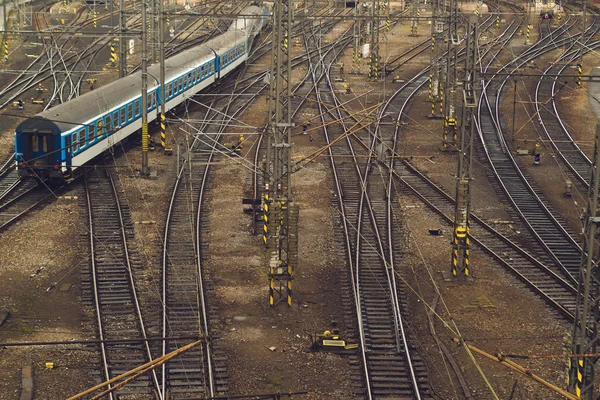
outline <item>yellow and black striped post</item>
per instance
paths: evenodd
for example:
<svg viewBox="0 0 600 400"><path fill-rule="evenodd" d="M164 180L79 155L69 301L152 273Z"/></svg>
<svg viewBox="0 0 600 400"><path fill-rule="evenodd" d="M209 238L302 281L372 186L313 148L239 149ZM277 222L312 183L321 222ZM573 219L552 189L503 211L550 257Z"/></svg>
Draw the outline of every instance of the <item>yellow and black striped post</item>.
<svg viewBox="0 0 600 400"><path fill-rule="evenodd" d="M531 25L528 24L527 26L526 41L528 44L530 37Z"/></svg>
<svg viewBox="0 0 600 400"><path fill-rule="evenodd" d="M7 62L8 60L9 53L9 49L7 41L5 39L4 46L4 61Z"/></svg>
<svg viewBox="0 0 600 400"><path fill-rule="evenodd" d="M582 75L582 66L581 64L577 64L577 78L576 85L577 83L577 88L581 88L582 87L582 83L581 79Z"/></svg>
<svg viewBox="0 0 600 400"><path fill-rule="evenodd" d="M64 10L67 10L67 0L63 0L63 2L62 2Z"/></svg>
<svg viewBox="0 0 600 400"><path fill-rule="evenodd" d="M95 29L97 26L97 22L98 12L94 11L93 14L93 25Z"/></svg>
<svg viewBox="0 0 600 400"><path fill-rule="evenodd" d="M577 363L576 367L577 369L575 385L575 393L578 398L582 398L581 397L583 386L583 377L585 372L584 369L584 359L582 358L577 358Z"/></svg>
<svg viewBox="0 0 600 400"><path fill-rule="evenodd" d="M161 146L164 152L166 149L166 116L163 114L159 112L160 135L161 141Z"/></svg>
<svg viewBox="0 0 600 400"><path fill-rule="evenodd" d="M170 18L168 14L166 16L166 24L169 25L170 25Z"/></svg>
<svg viewBox="0 0 600 400"><path fill-rule="evenodd" d="M443 149L447 149L448 145L448 141L449 125L449 117L447 114L445 117L443 135L443 141L442 145Z"/></svg>
<svg viewBox="0 0 600 400"><path fill-rule="evenodd" d="M289 263L288 266L287 271L288 275L287 286L287 300L288 306L292 306L292 285L294 272L292 267Z"/></svg>
<svg viewBox="0 0 600 400"><path fill-rule="evenodd" d="M114 43L111 43L110 46L110 63L114 65L118 58L115 50L115 46Z"/></svg>
<svg viewBox="0 0 600 400"><path fill-rule="evenodd" d="M444 93L443 86L445 86L441 84L439 88L439 114L441 117L444 113L443 114L444 108Z"/></svg>
<svg viewBox="0 0 600 400"><path fill-rule="evenodd" d="M454 234L453 241L452 262L451 270L453 278L458 276L458 255L459 249L458 251L459 246L458 239L456 235L457 234Z"/></svg>
<svg viewBox="0 0 600 400"><path fill-rule="evenodd" d="M561 15L560 8L557 12L557 18L559 22L561 19Z"/></svg>
<svg viewBox="0 0 600 400"><path fill-rule="evenodd" d="M500 26L500 15L497 15L496 20L495 26L497 30Z"/></svg>
<svg viewBox="0 0 600 400"><path fill-rule="evenodd" d="M274 302L275 282L275 267L272 262L269 268L269 304L270 306L274 306Z"/></svg>
<svg viewBox="0 0 600 400"><path fill-rule="evenodd" d="M269 227L269 205L270 201L269 200L269 196L268 192L264 194L263 209L263 233L262 237L263 243L266 247L268 245Z"/></svg>
<svg viewBox="0 0 600 400"><path fill-rule="evenodd" d="M464 258L464 271L465 277L469 278L469 259L470 239L470 227L471 226L467 225L467 234L465 239Z"/></svg>

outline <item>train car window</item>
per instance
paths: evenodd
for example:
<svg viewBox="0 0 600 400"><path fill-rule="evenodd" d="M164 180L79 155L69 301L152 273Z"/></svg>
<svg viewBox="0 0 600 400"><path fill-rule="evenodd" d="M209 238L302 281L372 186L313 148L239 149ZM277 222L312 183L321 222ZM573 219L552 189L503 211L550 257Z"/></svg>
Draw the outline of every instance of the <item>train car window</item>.
<svg viewBox="0 0 600 400"><path fill-rule="evenodd" d="M39 137L35 134L31 136L32 140L32 151L34 152L38 152L39 150Z"/></svg>
<svg viewBox="0 0 600 400"><path fill-rule="evenodd" d="M126 124L126 120L125 107L124 107L120 109L120 121L122 126Z"/></svg>
<svg viewBox="0 0 600 400"><path fill-rule="evenodd" d="M183 78L183 87L186 88L188 84L188 78L186 74Z"/></svg>
<svg viewBox="0 0 600 400"><path fill-rule="evenodd" d="M85 129L81 129L79 132L79 147L81 148L85 147L86 143L86 131Z"/></svg>
<svg viewBox="0 0 600 400"><path fill-rule="evenodd" d="M171 96L172 92L172 83L171 85L170 83L166 85L166 91L165 96L168 100Z"/></svg>
<svg viewBox="0 0 600 400"><path fill-rule="evenodd" d="M128 103L127 108L128 119L131 120L133 119L133 105Z"/></svg>
<svg viewBox="0 0 600 400"><path fill-rule="evenodd" d="M72 151L73 153L77 151L78 151L78 147L79 143L78 133L77 132L72 134L72 141L71 139L72 145Z"/></svg>
<svg viewBox="0 0 600 400"><path fill-rule="evenodd" d="M67 152L67 153L71 153L71 136L69 135L68 134L65 138L65 148Z"/></svg>
<svg viewBox="0 0 600 400"><path fill-rule="evenodd" d="M134 113L135 117L139 116L140 112L140 102L139 100L135 100L134 105Z"/></svg>
<svg viewBox="0 0 600 400"><path fill-rule="evenodd" d="M179 92L182 92L184 88L184 78L182 77L180 78L179 79Z"/></svg>
<svg viewBox="0 0 600 400"><path fill-rule="evenodd" d="M42 150L45 154L48 150L48 136L44 135L43 137L42 135Z"/></svg>
<svg viewBox="0 0 600 400"><path fill-rule="evenodd" d="M102 135L106 135L107 131L111 131L113 128L112 118L110 114L108 114L105 118L105 124L103 125L102 134Z"/></svg>
<svg viewBox="0 0 600 400"><path fill-rule="evenodd" d="M119 124L119 111L115 111L113 114L113 126L111 128L114 132L114 130Z"/></svg>
<svg viewBox="0 0 600 400"><path fill-rule="evenodd" d="M151 93L151 95L150 108L154 108L156 106L157 102L157 92L156 90Z"/></svg>
<svg viewBox="0 0 600 400"><path fill-rule="evenodd" d="M103 125L104 125L102 120L98 120L96 123L96 127L95 132L91 135L90 139L90 143L98 137L102 135L102 129Z"/></svg>

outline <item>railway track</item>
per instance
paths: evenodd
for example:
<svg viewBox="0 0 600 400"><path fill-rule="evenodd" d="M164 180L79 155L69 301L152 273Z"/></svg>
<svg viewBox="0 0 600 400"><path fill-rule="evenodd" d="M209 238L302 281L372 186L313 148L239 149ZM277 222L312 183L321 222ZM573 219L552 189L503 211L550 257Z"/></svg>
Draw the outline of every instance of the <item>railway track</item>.
<svg viewBox="0 0 600 400"><path fill-rule="evenodd" d="M425 365L409 344L404 328L402 307L395 272L398 253L394 253L394 236L389 213L389 202L385 202L385 190L380 179L369 179L372 166L369 158L357 158L370 153L354 148L357 144L348 139L340 141L348 130L340 113L340 102L335 97L330 71L339 53L338 49L322 53L314 60L309 60L309 69L318 109L327 143L331 145L328 149L331 160L344 235L346 257L351 277L351 291L350 302L354 303L355 311L353 318L358 328L349 338L359 342L359 356L353 359L352 363L359 373L353 374L357 395L370 399L394 396L420 399L430 397ZM319 48L321 44L316 41L317 36L314 32L304 40L307 48ZM338 162L335 156L340 155L351 162Z"/></svg>
<svg viewBox="0 0 600 400"><path fill-rule="evenodd" d="M139 340L148 338L137 293L135 271L142 267L131 245L134 233L127 206L120 198L116 182L109 171L93 171L84 177L85 199L88 211L87 222L90 255L88 268L82 280L84 302L92 306L98 339L104 341L99 344L103 382L153 360L148 342ZM138 396L134 398L156 398L154 394L158 388L158 379L155 370L120 388L115 394L110 394L109 399L117 399L126 396ZM119 340L118 343L103 342L107 340Z"/></svg>
<svg viewBox="0 0 600 400"><path fill-rule="evenodd" d="M211 212L205 199L210 189L211 177L210 162L220 154L231 151L219 143L223 130L240 114L250 106L266 86L264 82L256 77L252 80L235 79L235 74L231 79L239 84L232 89L222 85L216 89L223 96L211 96L210 100L199 97L197 103L202 104L199 121L205 121L201 126L192 128L200 132L218 132L207 137L195 134L174 186L168 212L163 244L162 268L162 332L164 337L183 336L199 336L209 338L199 353L187 353L177 357L162 369L161 393L171 399L218 395L227 393L229 389L225 356L219 349L217 341L211 339L216 329L210 322L217 319L206 300L213 289L210 280L203 268L206 252L206 239L209 230L207 214ZM178 340L169 340L164 343L161 351L163 355L189 342ZM241 69L238 74L244 74Z"/></svg>
<svg viewBox="0 0 600 400"><path fill-rule="evenodd" d="M578 274L581 249L574 239L574 233L568 230L565 223L551 208L531 179L523 173L509 150L503 134L501 118L499 113L502 94L508 80L508 76L496 81L493 77L483 84L477 112L477 131L483 146L483 153L496 181L501 189L530 231L562 270L566 279L575 284ZM499 71L514 72L531 60L560 46L570 43L570 38L561 38L568 30L570 26L566 24L551 35L546 35L528 50L503 67Z"/></svg>
<svg viewBox="0 0 600 400"><path fill-rule="evenodd" d="M528 288L536 293L554 309L568 319L572 320L575 312L576 294L576 289L572 282L564 277L561 271L554 266L552 260L544 256L544 249L540 246L536 247L537 252L532 254L513 241L494 229L481 218L473 213L471 227L472 239L501 265L509 270L525 283ZM395 179L401 184L410 189L412 193L442 217L450 227L454 223L454 198L417 170L410 162L404 160L393 165ZM426 84L426 80L417 76L407 83L394 94L389 101L393 109L399 110L393 132L383 135L383 137L395 137L395 144L402 137L402 122L407 114L412 98ZM390 149L394 149L392 154L397 155L394 144L390 144ZM533 237L520 238L526 241L533 241ZM490 58L496 59L497 55Z"/></svg>
<svg viewBox="0 0 600 400"><path fill-rule="evenodd" d="M566 84L560 81L560 75L567 72L580 55L580 49L573 44L553 63L545 70L543 75L537 84L534 98L536 103L537 119L541 127L541 132L549 141L552 148L567 167L574 178L586 188L588 187L592 162L576 143L569 131L565 123L560 116L560 112L555 101L556 97ZM588 34L585 38L585 53L592 51L600 46L600 42L590 42L600 28L600 21L596 20L590 29L593 33Z"/></svg>

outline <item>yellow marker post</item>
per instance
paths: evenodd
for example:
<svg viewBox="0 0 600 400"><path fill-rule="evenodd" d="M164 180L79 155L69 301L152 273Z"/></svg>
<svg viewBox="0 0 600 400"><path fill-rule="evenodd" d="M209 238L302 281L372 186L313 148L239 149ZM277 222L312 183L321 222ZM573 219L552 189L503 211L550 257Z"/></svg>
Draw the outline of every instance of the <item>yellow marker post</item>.
<svg viewBox="0 0 600 400"><path fill-rule="evenodd" d="M118 58L115 50L115 46L114 43L111 43L110 46L110 61L113 65L117 60Z"/></svg>
<svg viewBox="0 0 600 400"><path fill-rule="evenodd" d="M166 117L164 114L160 113L159 114L160 128L161 146L165 151L166 149Z"/></svg>

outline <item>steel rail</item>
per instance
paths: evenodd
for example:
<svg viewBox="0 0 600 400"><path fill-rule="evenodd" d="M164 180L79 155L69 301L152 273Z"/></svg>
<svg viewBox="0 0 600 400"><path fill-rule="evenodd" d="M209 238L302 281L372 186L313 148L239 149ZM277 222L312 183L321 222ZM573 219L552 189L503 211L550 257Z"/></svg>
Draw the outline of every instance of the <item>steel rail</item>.
<svg viewBox="0 0 600 400"><path fill-rule="evenodd" d="M144 354L147 362L153 360L148 341L143 341L142 348L117 345L113 346L104 342L108 336L126 336L118 339L124 339L128 337L148 339L137 291L129 247L124 213L115 183L109 171L106 170L91 177L85 175L84 186L88 211L88 224L90 252L90 262L93 299L95 311L103 369L106 380L137 365L136 357ZM150 384L136 383L128 389L135 391L139 387L142 393L150 393ZM151 381L154 388L158 389L158 379L155 371L151 371ZM97 185L92 189L91 184ZM106 177L99 177L103 173ZM96 191L92 197L92 190ZM98 181L92 182L95 177Z"/></svg>
<svg viewBox="0 0 600 400"><path fill-rule="evenodd" d="M570 280L574 281L572 271L575 267L573 260L574 254L579 254L581 249L539 196L525 177L507 148L502 132L502 127L500 123L500 97L508 77L499 85L495 87L493 96L489 93L493 82L483 82L482 93L479 100L476 127L491 169L495 174L500 185L514 207L530 230ZM555 37L546 36L512 61L501 68L498 72L512 68L513 72L530 60L550 51L560 45L568 43L569 39L559 39ZM562 246L553 244L557 234L561 235L570 245L566 249ZM568 31L569 27L566 23L558 29L558 36L563 35ZM532 217L544 213L543 219Z"/></svg>

